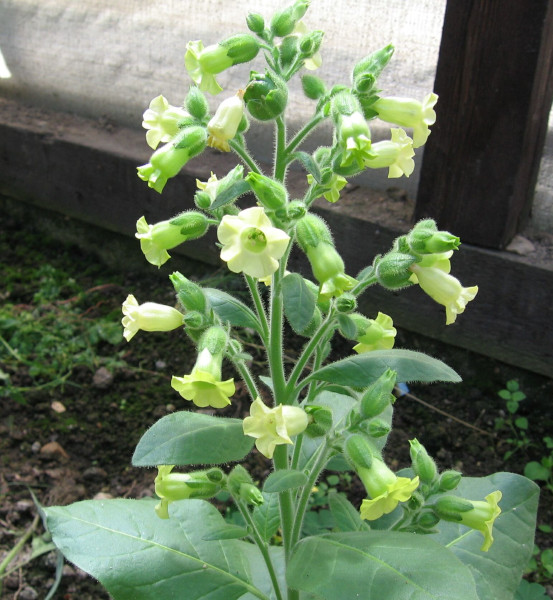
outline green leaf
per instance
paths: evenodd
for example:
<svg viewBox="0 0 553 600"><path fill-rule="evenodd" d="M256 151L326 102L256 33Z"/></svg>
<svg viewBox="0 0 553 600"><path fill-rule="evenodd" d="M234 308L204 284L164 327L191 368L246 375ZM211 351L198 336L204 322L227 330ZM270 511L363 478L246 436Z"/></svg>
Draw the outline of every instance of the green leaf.
<svg viewBox="0 0 553 600"><path fill-rule="evenodd" d="M213 528L201 538L206 541L232 539L237 539L245 537L249 535L248 529L237 525L224 523L219 527Z"/></svg>
<svg viewBox="0 0 553 600"><path fill-rule="evenodd" d="M292 157L297 160L303 165L307 172L311 174L317 183L321 183L321 174L319 168L317 164L311 155L303 151L299 151L292 154Z"/></svg>
<svg viewBox="0 0 553 600"><path fill-rule="evenodd" d="M250 191L251 189L247 181L243 180L239 180L218 194L208 210L214 210L232 202L242 195Z"/></svg>
<svg viewBox="0 0 553 600"><path fill-rule="evenodd" d="M271 473L266 479L262 490L267 493L278 493L290 489L294 489L303 486L307 481L307 477L304 472L290 469L288 470L282 470Z"/></svg>
<svg viewBox="0 0 553 600"><path fill-rule="evenodd" d="M524 430L528 429L528 424L529 426L528 419L525 417L518 417L515 421L515 425L520 429Z"/></svg>
<svg viewBox="0 0 553 600"><path fill-rule="evenodd" d="M252 517L258 531L265 542L269 542L275 534L280 526L280 520L279 497L275 494L269 494L262 492L265 501L262 505L255 507L252 513Z"/></svg>
<svg viewBox="0 0 553 600"><path fill-rule="evenodd" d="M247 306L239 300L227 293L214 288L204 288L203 291L209 302L211 307L223 322L227 322L234 326L251 328L260 333L261 328L258 320L254 312Z"/></svg>
<svg viewBox="0 0 553 600"><path fill-rule="evenodd" d="M369 531L365 532L335 533L302 539L295 547L288 566L287 575L288 584L293 588L318 594L326 600L341 600L359 598L406 600L477 600L474 581L468 568L451 553L427 537L390 531Z"/></svg>
<svg viewBox="0 0 553 600"><path fill-rule="evenodd" d="M357 328L353 320L347 315L343 314L338 314L338 322L340 330L343 336L350 340L354 340L357 333Z"/></svg>
<svg viewBox="0 0 553 600"><path fill-rule="evenodd" d="M329 507L337 527L341 532L366 531L370 529L369 525L361 519L359 512L343 494L337 493L331 493L329 496Z"/></svg>
<svg viewBox="0 0 553 600"><path fill-rule="evenodd" d="M271 600L277 600L267 568L266 564L256 545L245 542L238 542L242 553L249 563L250 571L252 575L252 583L260 590ZM281 590L286 590L284 550L282 547L270 546L267 549L270 556L277 578L278 583ZM240 600L252 600L257 597L250 593L246 593ZM302 600L308 600L310 599L302 597Z"/></svg>
<svg viewBox="0 0 553 600"><path fill-rule="evenodd" d="M521 580L518 588L513 600L548 600L549 598L544 587L537 583L531 583L525 580Z"/></svg>
<svg viewBox="0 0 553 600"><path fill-rule="evenodd" d="M218 511L209 503L201 500L187 500L173 503L170 508L171 518L167 520L159 519L154 511L155 499L139 500L117 499L104 501L83 501L64 507L53 507L45 509L48 527L54 542L68 559L100 581L115 600L157 600L169 598L182 598L184 592L187 600L236 600L248 592L261 599L268 599L251 583L248 563L241 550L241 542L234 540L206 541L202 538L209 530L220 528L223 520Z"/></svg>
<svg viewBox="0 0 553 600"><path fill-rule="evenodd" d="M180 411L166 416L156 422L141 438L135 450L132 460L134 466L213 464L219 464L243 459L251 450L254 440L243 433L242 420L212 416L188 411Z"/></svg>
<svg viewBox="0 0 553 600"><path fill-rule="evenodd" d="M512 598L517 589L524 569L532 554L539 490L538 486L524 477L510 473L498 473L484 478L463 478L454 495L476 500L483 500L485 496L499 489L503 495L499 505L502 512L496 520L493 527L494 542L488 552L480 552L483 537L479 532L458 524L441 521L438 526L439 533L432 534L432 538L444 545L469 567L477 584L478 597L482 600Z"/></svg>
<svg viewBox="0 0 553 600"><path fill-rule="evenodd" d="M301 275L295 273L291 273L283 278L281 283L285 315L293 330L297 333L301 333L309 324L313 317L316 302L314 294L310 291Z"/></svg>
<svg viewBox="0 0 553 600"><path fill-rule="evenodd" d="M503 399L506 400L510 400L512 397L512 395L510 391L505 389L498 391L498 395Z"/></svg>
<svg viewBox="0 0 553 600"><path fill-rule="evenodd" d="M347 385L355 387L365 387L378 378L385 370L389 368L397 372L397 382L411 382L415 381L428 382L440 381L455 382L461 381L460 377L456 372L441 361L419 352L400 349L378 350L350 357L330 364L312 373L305 381L316 380L327 381L341 385Z"/></svg>
<svg viewBox="0 0 553 600"><path fill-rule="evenodd" d="M530 461L532 462L527 463L524 469L524 475L532 480L540 480L547 481L551 475L551 471L545 467L541 464L535 461Z"/></svg>

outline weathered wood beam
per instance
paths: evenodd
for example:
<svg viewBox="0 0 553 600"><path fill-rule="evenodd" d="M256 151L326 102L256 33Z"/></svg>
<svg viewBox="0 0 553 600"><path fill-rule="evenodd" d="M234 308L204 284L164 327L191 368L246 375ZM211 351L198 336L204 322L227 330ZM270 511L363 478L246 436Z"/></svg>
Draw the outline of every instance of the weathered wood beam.
<svg viewBox="0 0 553 600"><path fill-rule="evenodd" d="M553 92L553 3L547 0L448 0L435 82L435 91L440 97L436 110L438 118L425 148L415 213L415 218L434 217L441 228L455 232L463 241L490 248L504 248L524 225L530 213L547 127Z"/></svg>

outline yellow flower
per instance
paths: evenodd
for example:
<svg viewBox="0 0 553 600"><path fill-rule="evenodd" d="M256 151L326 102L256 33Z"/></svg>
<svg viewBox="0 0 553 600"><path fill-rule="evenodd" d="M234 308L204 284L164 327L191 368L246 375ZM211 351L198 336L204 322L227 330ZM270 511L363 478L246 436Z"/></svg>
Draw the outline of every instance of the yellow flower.
<svg viewBox="0 0 553 600"><path fill-rule="evenodd" d="M216 110L215 114L209 122L207 126L208 136L207 145L225 152L230 152L230 147L228 141L234 138L236 134L244 113L244 103L239 94L223 101Z"/></svg>
<svg viewBox="0 0 553 600"><path fill-rule="evenodd" d="M322 194L326 200L332 203L337 202L340 197L340 192L347 184L347 180L343 177L339 175L333 173L330 180L326 186L327 190ZM308 173L307 178L308 182L310 185L313 183L314 179L312 175Z"/></svg>
<svg viewBox="0 0 553 600"><path fill-rule="evenodd" d="M356 470L368 493L372 497L362 501L360 510L361 518L368 520L374 520L393 511L400 502L407 502L419 485L419 476L412 479L404 477L397 477L379 458L373 457L371 468L356 466Z"/></svg>
<svg viewBox="0 0 553 600"><path fill-rule="evenodd" d="M124 329L124 337L129 342L139 330L150 331L170 331L183 325L183 316L179 311L172 307L160 304L149 302L139 305L136 299L133 295L128 295L122 306L122 310L124 315L122 322Z"/></svg>
<svg viewBox="0 0 553 600"><path fill-rule="evenodd" d="M242 272L253 277L261 279L273 274L278 268L278 261L287 249L290 238L285 232L272 226L271 222L261 207L254 207L242 211L237 215L225 215L218 228L217 233L219 241L223 246L221 253L221 259L227 263L230 270L236 273Z"/></svg>
<svg viewBox="0 0 553 600"><path fill-rule="evenodd" d="M397 178L403 175L407 177L414 171L414 157L413 142L402 129L394 128L391 131L391 141L383 141L372 144L371 151L372 156L365 161L365 166L371 168L378 168L389 167L388 178Z"/></svg>
<svg viewBox="0 0 553 600"><path fill-rule="evenodd" d="M382 97L372 104L371 109L377 111L379 119L405 127L413 128L413 147L417 148L425 144L430 133L429 126L434 124L436 120L436 115L434 107L439 97L434 93L430 93L420 102L410 98L392 97Z"/></svg>
<svg viewBox="0 0 553 600"><path fill-rule="evenodd" d="M308 417L304 410L296 406L280 405L270 409L258 397L252 404L250 410L250 416L245 418L243 422L244 434L256 438L255 444L260 453L270 459L272 458L276 445L287 444L292 444L291 436L295 436L305 430L308 424Z"/></svg>
<svg viewBox="0 0 553 600"><path fill-rule="evenodd" d="M182 108L170 105L167 100L163 95L159 95L151 101L148 109L144 112L142 126L147 129L146 136L147 143L151 148L156 149L160 142L169 142L176 134L179 130L178 123L191 115Z"/></svg>
<svg viewBox="0 0 553 600"><path fill-rule="evenodd" d="M376 319L369 319L369 326L363 334L357 337L358 344L353 349L358 353L362 353L374 350L389 349L393 348L397 331L393 326L392 318L383 313L379 312Z"/></svg>
<svg viewBox="0 0 553 600"><path fill-rule="evenodd" d="M426 267L415 263L410 268L415 277L410 279L419 284L422 289L433 299L440 304L444 305L446 309L446 325L454 323L458 314L463 313L468 302L474 299L478 291L478 286L474 286L467 288L463 287L458 279L449 274L441 265L437 263L433 266ZM446 259L447 265L442 260L443 266L449 267L449 260Z"/></svg>
<svg viewBox="0 0 553 600"><path fill-rule="evenodd" d="M185 57L185 66L191 78L198 86L201 91L215 95L221 92L222 88L216 80L214 75L224 70L232 65L232 61L227 55L225 50L218 45L214 45L204 48L202 41L198 40L188 42ZM206 60L206 57L212 57L212 60Z"/></svg>
<svg viewBox="0 0 553 600"><path fill-rule="evenodd" d="M348 166L355 162L360 167L372 156L370 132L367 122L361 112L356 111L351 114L340 114L338 122L338 136L341 146L344 151L342 166Z"/></svg>

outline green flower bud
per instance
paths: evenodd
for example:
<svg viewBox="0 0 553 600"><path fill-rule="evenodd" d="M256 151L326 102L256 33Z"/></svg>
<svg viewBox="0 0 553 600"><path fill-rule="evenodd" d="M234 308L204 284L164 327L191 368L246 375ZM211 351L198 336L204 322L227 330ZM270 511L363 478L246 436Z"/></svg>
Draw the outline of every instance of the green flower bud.
<svg viewBox="0 0 553 600"><path fill-rule="evenodd" d="M203 329L208 323L205 315L197 311L188 311L183 317L183 322L184 326L188 329L194 330Z"/></svg>
<svg viewBox="0 0 553 600"><path fill-rule="evenodd" d="M376 77L370 73L362 73L354 82L354 88L356 92L360 95L364 95L369 93L372 89L376 81Z"/></svg>
<svg viewBox="0 0 553 600"><path fill-rule="evenodd" d="M317 100L325 95L326 91L326 87L322 79L314 75L306 74L301 77L301 81L302 87L304 92L307 97L313 100Z"/></svg>
<svg viewBox="0 0 553 600"><path fill-rule="evenodd" d="M438 476L436 465L433 459L429 455L424 447L417 439L409 440L410 448L410 453L413 470L423 483L431 484Z"/></svg>
<svg viewBox="0 0 553 600"><path fill-rule="evenodd" d="M319 30L315 30L310 32L302 37L299 43L299 49L303 58L311 58L319 49L321 45L324 34L324 32Z"/></svg>
<svg viewBox="0 0 553 600"><path fill-rule="evenodd" d="M195 211L186 211L176 216L169 220L170 225L180 228L180 232L188 240L196 239L203 236L206 233L209 226L207 218L205 214Z"/></svg>
<svg viewBox="0 0 553 600"><path fill-rule="evenodd" d="M434 512L429 510L422 513L418 519L417 524L424 529L428 530L433 528L439 523L440 519Z"/></svg>
<svg viewBox="0 0 553 600"><path fill-rule="evenodd" d="M444 472L440 475L439 482L439 490L443 492L455 490L458 486L462 478L462 474L460 472L453 470L449 470Z"/></svg>
<svg viewBox="0 0 553 600"><path fill-rule="evenodd" d="M191 86L188 94L185 99L185 107L192 116L201 121L209 114L209 106L205 96L197 86Z"/></svg>
<svg viewBox="0 0 553 600"><path fill-rule="evenodd" d="M293 30L296 24L304 15L310 3L306 0L296 0L296 2L282 10L275 13L271 21L271 32L278 37L284 37L289 35Z"/></svg>
<svg viewBox="0 0 553 600"><path fill-rule="evenodd" d="M399 289L410 285L410 278L412 273L408 268L416 262L416 258L409 254L404 254L392 251L380 258L377 262L375 272L379 284L385 288L390 289Z"/></svg>
<svg viewBox="0 0 553 600"><path fill-rule="evenodd" d="M291 35L283 39L279 51L279 61L283 71L289 68L296 60L300 53L299 46L299 40L297 36Z"/></svg>
<svg viewBox="0 0 553 600"><path fill-rule="evenodd" d="M179 272L175 272L169 277L175 289L179 301L186 310L197 311L204 314L206 307L206 299L202 288L188 279Z"/></svg>
<svg viewBox="0 0 553 600"><path fill-rule="evenodd" d="M431 218L418 223L406 237L407 244L412 252L416 254L431 254L444 253L449 251L458 249L460 242L459 238L445 231L438 231L435 223Z"/></svg>
<svg viewBox="0 0 553 600"><path fill-rule="evenodd" d="M357 301L354 295L350 293L346 292L336 299L336 308L338 312L347 314L351 312L357 308Z"/></svg>
<svg viewBox="0 0 553 600"><path fill-rule="evenodd" d="M352 79L355 87L356 87L356 81L361 77L366 74L372 75L376 81L377 79L390 60L394 52L394 46L390 44L383 48L369 55L358 62L353 69Z"/></svg>
<svg viewBox="0 0 553 600"><path fill-rule="evenodd" d="M284 206L289 198L285 187L279 182L273 179L255 172L250 172L245 179L249 184L260 204L265 208L272 210L276 210Z"/></svg>
<svg viewBox="0 0 553 600"><path fill-rule="evenodd" d="M231 61L232 66L243 63L246 63L252 60L257 56L260 46L256 38L249 34L238 34L220 42L219 46L220 46L226 50L226 55Z"/></svg>
<svg viewBox="0 0 553 600"><path fill-rule="evenodd" d="M473 508L473 503L466 499L455 496L445 496L438 498L434 506L436 512L442 519L457 522L461 522L462 518L462 513L470 512Z"/></svg>
<svg viewBox="0 0 553 600"><path fill-rule="evenodd" d="M289 221L296 221L304 217L307 211L307 208L304 202L300 200L293 200L286 206L286 216Z"/></svg>
<svg viewBox="0 0 553 600"><path fill-rule="evenodd" d="M344 444L344 454L346 458L354 468L361 467L361 468L370 469L373 463L373 450L370 444L362 434L351 434L346 440Z"/></svg>
<svg viewBox="0 0 553 600"><path fill-rule="evenodd" d="M330 430L332 426L332 411L326 407L312 405L308 405L304 407L305 412L309 415L310 421L305 431L308 436L312 438L321 437L327 434Z"/></svg>
<svg viewBox="0 0 553 600"><path fill-rule="evenodd" d="M333 97L331 101L331 114L335 124L339 124L340 118L343 116L349 116L362 111L358 99L348 90L344 90Z"/></svg>
<svg viewBox="0 0 553 600"><path fill-rule="evenodd" d="M239 497L247 503L255 506L259 506L263 504L264 500L263 496L261 492L254 484L246 483L241 483L239 491Z"/></svg>
<svg viewBox="0 0 553 600"><path fill-rule="evenodd" d="M418 491L415 491L411 497L408 502L408 505L411 510L416 510L420 509L423 505L425 500L423 495Z"/></svg>
<svg viewBox="0 0 553 600"><path fill-rule="evenodd" d="M360 401L360 412L366 418L372 418L382 413L389 405L394 403L395 399L392 393L396 383L397 373L391 369L387 369L376 381L367 388Z"/></svg>
<svg viewBox="0 0 553 600"><path fill-rule="evenodd" d="M316 248L322 242L333 245L332 236L329 229L323 219L312 213L310 213L297 222L296 229L297 242L305 253L311 248Z"/></svg>
<svg viewBox="0 0 553 600"><path fill-rule="evenodd" d="M243 99L251 116L261 121L265 121L274 119L283 113L286 107L288 96L288 90L286 84L280 77L267 71L263 74L252 71L250 74L250 80L245 90Z"/></svg>
<svg viewBox="0 0 553 600"><path fill-rule="evenodd" d="M265 26L264 18L260 14L254 13L249 13L246 19L246 24L247 22L248 29L254 33L259 34L263 33Z"/></svg>
<svg viewBox="0 0 553 600"><path fill-rule="evenodd" d="M198 351L200 354L203 350L207 350L212 355L220 355L224 353L229 340L227 332L221 326L213 326L205 331L198 343Z"/></svg>
<svg viewBox="0 0 553 600"><path fill-rule="evenodd" d="M218 483L224 480L225 476L224 472L219 468L215 467L210 469L209 469L205 472L206 476L209 480L210 481L214 483Z"/></svg>
<svg viewBox="0 0 553 600"><path fill-rule="evenodd" d="M204 210L209 209L211 205L212 201L208 193L204 191L200 190L195 193L194 198L194 202L197 208Z"/></svg>
<svg viewBox="0 0 553 600"><path fill-rule="evenodd" d="M366 426L366 430L369 435L374 438L379 438L389 434L391 427L389 423L381 419L376 418L368 422Z"/></svg>
<svg viewBox="0 0 553 600"><path fill-rule="evenodd" d="M244 467L240 465L236 465L229 474L227 479L229 492L234 495L239 495L241 485L246 484L253 485L253 480L250 474Z"/></svg>

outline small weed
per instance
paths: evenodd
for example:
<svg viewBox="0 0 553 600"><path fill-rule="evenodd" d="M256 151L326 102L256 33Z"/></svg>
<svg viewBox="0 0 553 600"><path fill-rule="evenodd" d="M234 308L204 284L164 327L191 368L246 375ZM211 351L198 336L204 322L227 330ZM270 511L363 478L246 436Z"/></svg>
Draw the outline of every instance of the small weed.
<svg viewBox="0 0 553 600"><path fill-rule="evenodd" d="M526 399L526 395L519 389L519 383L515 380L511 380L506 383L506 388L499 391L498 394L505 402L507 413L505 417L500 417L495 420L495 430L500 431L506 429L512 434L504 441L512 447L504 453L504 461L509 459L514 453L521 450L525 450L532 444L527 434L529 424L527 418L517 415L521 402Z"/></svg>

